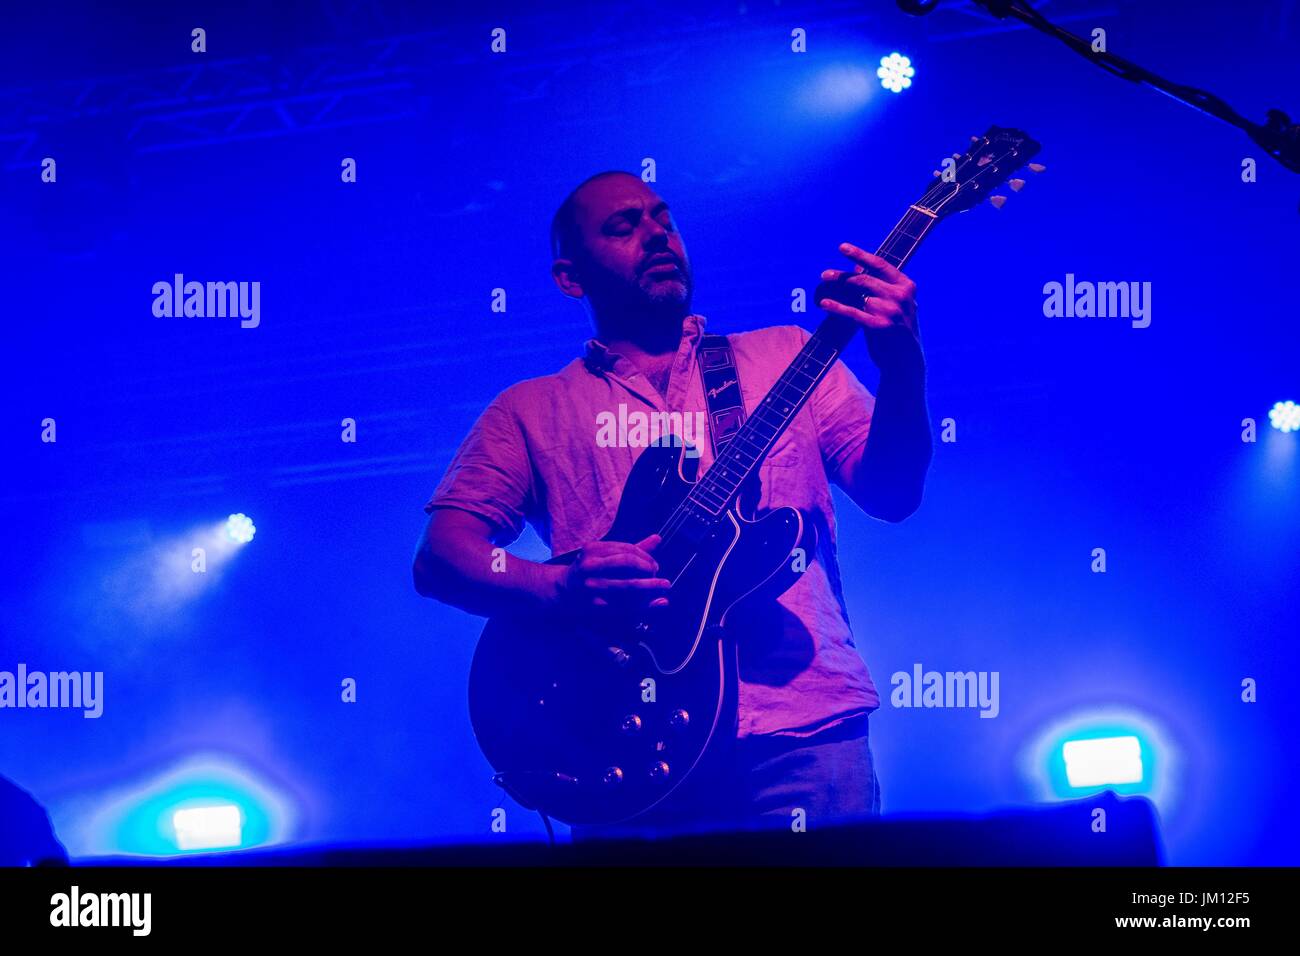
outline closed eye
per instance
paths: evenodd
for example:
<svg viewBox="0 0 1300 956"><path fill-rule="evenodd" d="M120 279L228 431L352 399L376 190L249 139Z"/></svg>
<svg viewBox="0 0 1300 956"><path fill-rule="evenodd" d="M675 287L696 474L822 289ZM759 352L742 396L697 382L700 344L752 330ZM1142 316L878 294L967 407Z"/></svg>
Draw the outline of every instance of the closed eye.
<svg viewBox="0 0 1300 956"><path fill-rule="evenodd" d="M631 233L641 216L641 211L637 209L631 209L618 214L608 220L603 231L610 235L626 235Z"/></svg>
<svg viewBox="0 0 1300 956"><path fill-rule="evenodd" d="M625 236L631 234L639 223L643 214L642 209L633 207L619 212L609 218L606 222L602 230L605 234L615 236ZM661 202L651 211L651 215L669 232L676 232L676 227L667 204Z"/></svg>

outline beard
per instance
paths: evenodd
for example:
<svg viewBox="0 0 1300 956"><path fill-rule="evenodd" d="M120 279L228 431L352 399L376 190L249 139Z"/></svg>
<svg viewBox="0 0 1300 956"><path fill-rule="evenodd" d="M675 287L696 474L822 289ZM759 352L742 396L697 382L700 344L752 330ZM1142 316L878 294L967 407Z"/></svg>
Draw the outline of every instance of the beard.
<svg viewBox="0 0 1300 956"><path fill-rule="evenodd" d="M690 313L693 296L693 281L687 268L683 265L675 277L664 278L643 274L632 280L618 279L602 282L594 289L589 289L588 296L598 326L605 336L661 345L674 342L680 338L682 321Z"/></svg>
<svg viewBox="0 0 1300 956"><path fill-rule="evenodd" d="M670 313L675 311L683 316L689 313L693 291L690 277L683 271L679 277L670 280L642 277L637 286L650 310Z"/></svg>

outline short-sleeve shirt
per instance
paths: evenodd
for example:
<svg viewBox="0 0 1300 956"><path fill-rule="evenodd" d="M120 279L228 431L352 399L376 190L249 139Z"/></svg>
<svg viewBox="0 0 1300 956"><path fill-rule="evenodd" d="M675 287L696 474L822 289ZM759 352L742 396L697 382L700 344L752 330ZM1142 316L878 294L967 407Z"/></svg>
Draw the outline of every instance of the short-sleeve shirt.
<svg viewBox="0 0 1300 956"><path fill-rule="evenodd" d="M483 412L459 448L425 510L454 507L487 520L498 545L510 544L529 522L555 555L573 550L603 537L612 525L623 488L634 463L654 435L653 426L641 427L655 414L659 423L681 422L686 440L699 447L701 475L712 462L704 392L696 356L706 319L695 314L684 319L682 339L672 365L666 396L661 396L631 360L592 339L583 355L553 374L520 382L499 394ZM802 510L818 530L818 551L794 585L776 600L779 612L745 620L738 635L738 734L807 736L879 707L879 697L853 639L842 590L830 482L844 483L842 467L868 440L874 397L838 359L759 468L761 488L757 513L785 505ZM745 407L751 413L810 336L802 327L781 326L730 335Z"/></svg>

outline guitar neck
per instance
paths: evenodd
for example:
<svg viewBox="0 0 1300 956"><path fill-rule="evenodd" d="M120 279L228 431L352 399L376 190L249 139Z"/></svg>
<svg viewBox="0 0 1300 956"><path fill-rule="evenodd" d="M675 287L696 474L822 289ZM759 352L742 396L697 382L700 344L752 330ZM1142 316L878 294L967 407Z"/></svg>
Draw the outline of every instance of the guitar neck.
<svg viewBox="0 0 1300 956"><path fill-rule="evenodd" d="M755 471L858 330L857 324L841 316L828 315L748 418L722 453L691 491L687 501L712 516L720 515L735 499L744 483ZM875 253L899 269L908 261L938 219L933 213L914 205L909 208Z"/></svg>

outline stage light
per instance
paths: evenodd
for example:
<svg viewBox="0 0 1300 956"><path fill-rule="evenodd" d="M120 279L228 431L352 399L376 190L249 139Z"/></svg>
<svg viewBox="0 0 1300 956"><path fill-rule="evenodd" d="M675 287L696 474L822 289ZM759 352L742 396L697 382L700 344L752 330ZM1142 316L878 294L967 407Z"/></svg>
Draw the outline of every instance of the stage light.
<svg viewBox="0 0 1300 956"><path fill-rule="evenodd" d="M1289 400L1284 402L1277 402L1269 412L1269 418L1273 428L1284 433L1288 433L1300 430L1300 406Z"/></svg>
<svg viewBox="0 0 1300 956"><path fill-rule="evenodd" d="M176 810L172 816L177 848L184 851L238 847L242 841L242 815L238 807L232 804L221 804L208 807L198 807Z"/></svg>
<svg viewBox="0 0 1300 956"><path fill-rule="evenodd" d="M161 857L271 846L291 840L299 813L295 800L258 774L225 755L198 754L142 780L136 779L94 796L92 812L68 827L72 855L130 855Z"/></svg>
<svg viewBox="0 0 1300 956"><path fill-rule="evenodd" d="M1057 797L1068 799L1110 788L1122 794L1150 794L1153 789L1152 768L1157 762L1151 734L1144 733L1135 720L1114 721L1102 719L1083 723L1058 733L1050 748L1048 768L1052 789Z"/></svg>
<svg viewBox="0 0 1300 956"><path fill-rule="evenodd" d="M1061 746L1067 780L1071 787L1081 788L1140 783L1144 776L1140 742L1136 736L1129 736L1068 740Z"/></svg>
<svg viewBox="0 0 1300 956"><path fill-rule="evenodd" d="M124 537L120 557L106 562L89 583L84 597L97 617L102 614L107 637L133 646L145 632L152 636L187 633L189 626L183 615L190 604L215 587L256 532L253 522L242 512L223 518L210 514L203 523L141 537L138 544ZM113 622L114 615L128 616L129 622Z"/></svg>
<svg viewBox="0 0 1300 956"><path fill-rule="evenodd" d="M226 523L226 533L230 540L243 544L251 542L255 536L256 528L251 519L243 513L236 513L229 516Z"/></svg>
<svg viewBox="0 0 1300 956"><path fill-rule="evenodd" d="M1142 795L1153 801L1164 813L1178 804L1181 774L1180 751L1167 730L1145 713L1131 708L1103 706L1083 709L1064 715L1040 728L1021 749L1019 761L1023 777L1040 798L1055 801L1080 799L1106 789L1122 795Z"/></svg>
<svg viewBox="0 0 1300 956"><path fill-rule="evenodd" d="M912 77L916 74L909 58L898 53L894 52L881 58L876 74L884 88L894 93L898 93L912 85Z"/></svg>

